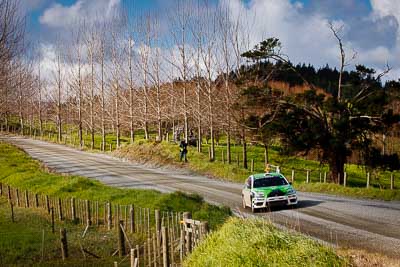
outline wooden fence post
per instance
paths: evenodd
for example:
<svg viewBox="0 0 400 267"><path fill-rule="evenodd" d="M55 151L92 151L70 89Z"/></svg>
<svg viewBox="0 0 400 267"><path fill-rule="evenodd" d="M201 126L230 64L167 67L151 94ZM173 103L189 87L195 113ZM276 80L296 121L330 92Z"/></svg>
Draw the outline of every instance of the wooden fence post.
<svg viewBox="0 0 400 267"><path fill-rule="evenodd" d="M51 225L52 233L55 233L55 222L54 209L52 206L50 210L51 216Z"/></svg>
<svg viewBox="0 0 400 267"><path fill-rule="evenodd" d="M8 192L8 200L11 204L12 201L11 188L8 184L7 188Z"/></svg>
<svg viewBox="0 0 400 267"><path fill-rule="evenodd" d="M168 267L170 266L170 262L168 240L168 232L166 227L162 227L162 244L163 250L162 248L163 254L163 265L164 267Z"/></svg>
<svg viewBox="0 0 400 267"><path fill-rule="evenodd" d="M135 214L134 205L130 205L129 216L130 214L130 232L133 233L135 232Z"/></svg>
<svg viewBox="0 0 400 267"><path fill-rule="evenodd" d="M343 180L344 178L343 182L343 186L346 187L347 185L347 174L345 171L343 174Z"/></svg>
<svg viewBox="0 0 400 267"><path fill-rule="evenodd" d="M135 265L135 249L131 248L131 254L130 252L131 260L131 267L135 267L138 265ZM137 262L137 259L136 260Z"/></svg>
<svg viewBox="0 0 400 267"><path fill-rule="evenodd" d="M59 216L59 220L62 221L63 219L62 203L61 198L58 198L58 206Z"/></svg>
<svg viewBox="0 0 400 267"><path fill-rule="evenodd" d="M85 201L86 209L86 217L87 221L86 222L89 227L92 224L91 215L90 201L88 200Z"/></svg>
<svg viewBox="0 0 400 267"><path fill-rule="evenodd" d="M161 225L160 216L160 212L159 210L155 210L155 218L156 236L157 244L157 248L158 250L160 246L161 232Z"/></svg>
<svg viewBox="0 0 400 267"><path fill-rule="evenodd" d="M205 221L201 223L200 230L200 240L203 240L206 236L208 234L209 230L208 222L206 221Z"/></svg>
<svg viewBox="0 0 400 267"><path fill-rule="evenodd" d="M107 205L107 218L108 230L111 230L112 226L112 207L110 202L108 202Z"/></svg>
<svg viewBox="0 0 400 267"><path fill-rule="evenodd" d="M190 253L192 250L192 233L188 231L186 231L186 247L185 249L187 253ZM185 225L184 230L188 229L187 228L186 220L192 218L192 216L190 212L185 212L183 213L184 227Z"/></svg>
<svg viewBox="0 0 400 267"><path fill-rule="evenodd" d="M148 266L151 266L151 260L152 256L151 247L151 241L150 236L147 240L147 250L148 262Z"/></svg>
<svg viewBox="0 0 400 267"><path fill-rule="evenodd" d="M76 223L77 222L76 213L76 209L75 198L71 198L71 220L74 222L72 223Z"/></svg>
<svg viewBox="0 0 400 267"><path fill-rule="evenodd" d="M367 176L367 182L366 187L369 188L370 186L370 174L368 171Z"/></svg>
<svg viewBox="0 0 400 267"><path fill-rule="evenodd" d="M10 202L11 216L11 220L14 224L15 221L14 216L14 211L13 204L14 203Z"/></svg>
<svg viewBox="0 0 400 267"><path fill-rule="evenodd" d="M63 229L60 229L60 234L61 248L62 258L64 261L67 257L68 259L68 249L67 236L67 232L65 228L61 228Z"/></svg>
<svg viewBox="0 0 400 267"><path fill-rule="evenodd" d="M209 146L208 147L208 152L209 160L211 160L211 150Z"/></svg>
<svg viewBox="0 0 400 267"><path fill-rule="evenodd" d="M181 264L182 264L185 253L185 235L183 223L180 227L180 245L179 243L180 247L179 249L180 253L180 260Z"/></svg>
<svg viewBox="0 0 400 267"><path fill-rule="evenodd" d="M119 204L118 204L114 206L115 212L114 210L115 216L115 226L117 227L119 223L120 219L120 209Z"/></svg>
<svg viewBox="0 0 400 267"><path fill-rule="evenodd" d="M136 253L137 265L134 267L138 266L136 267L140 266L140 249L139 245L136 245Z"/></svg>
<svg viewBox="0 0 400 267"><path fill-rule="evenodd" d="M291 176L291 182L293 183L295 179L295 171L296 170L292 169Z"/></svg>
<svg viewBox="0 0 400 267"><path fill-rule="evenodd" d="M116 226L118 237L118 244L119 256L122 257L126 254L125 249L125 237L123 231L123 222L124 221L120 220L118 225L116 225L117 227Z"/></svg>
<svg viewBox="0 0 400 267"><path fill-rule="evenodd" d="M237 158L236 156L237 164L238 168L240 166L240 162L239 153L236 154Z"/></svg>
<svg viewBox="0 0 400 267"><path fill-rule="evenodd" d="M225 153L223 149L222 148L221 158L224 165L225 163L225 157L224 153Z"/></svg>
<svg viewBox="0 0 400 267"><path fill-rule="evenodd" d="M391 179L391 183L390 188L392 190L394 190L394 176L392 172L390 178Z"/></svg>
<svg viewBox="0 0 400 267"><path fill-rule="evenodd" d="M46 207L48 214L50 214L50 208L49 197L47 194L45 197Z"/></svg>
<svg viewBox="0 0 400 267"><path fill-rule="evenodd" d="M322 172L321 171L319 176L320 178L320 183L322 183Z"/></svg>
<svg viewBox="0 0 400 267"><path fill-rule="evenodd" d="M328 182L327 181L327 172L324 172L324 183Z"/></svg>
<svg viewBox="0 0 400 267"><path fill-rule="evenodd" d="M25 207L28 208L29 208L29 194L27 190L25 190Z"/></svg>
<svg viewBox="0 0 400 267"><path fill-rule="evenodd" d="M17 188L16 190L16 204L19 208L20 206L19 191Z"/></svg>
<svg viewBox="0 0 400 267"><path fill-rule="evenodd" d="M311 171L307 170L306 177L306 183L310 183L310 172Z"/></svg>
<svg viewBox="0 0 400 267"><path fill-rule="evenodd" d="M150 235L150 229L151 231L150 226L150 210L148 207L147 212L147 233L149 237Z"/></svg>
<svg viewBox="0 0 400 267"><path fill-rule="evenodd" d="M39 198L38 194L35 194L35 207L38 208L39 208Z"/></svg>

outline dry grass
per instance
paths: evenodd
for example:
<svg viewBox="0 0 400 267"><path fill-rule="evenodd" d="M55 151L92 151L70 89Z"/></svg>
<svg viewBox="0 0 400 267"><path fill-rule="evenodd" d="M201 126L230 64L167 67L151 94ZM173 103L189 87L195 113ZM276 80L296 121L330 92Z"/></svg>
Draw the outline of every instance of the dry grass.
<svg viewBox="0 0 400 267"><path fill-rule="evenodd" d="M338 249L337 251L338 255L348 259L350 262L351 266L358 267L400 267L400 263L398 259L394 259L377 253L372 253L361 250L345 249Z"/></svg>

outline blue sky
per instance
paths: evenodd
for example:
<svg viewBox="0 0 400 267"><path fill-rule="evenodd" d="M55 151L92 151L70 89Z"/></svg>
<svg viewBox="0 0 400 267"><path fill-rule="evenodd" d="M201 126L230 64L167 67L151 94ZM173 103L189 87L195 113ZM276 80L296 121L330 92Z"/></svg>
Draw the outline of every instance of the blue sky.
<svg viewBox="0 0 400 267"><path fill-rule="evenodd" d="M210 0L217 4L221 1L227 6L232 14L244 14L254 22L249 33L252 43L256 43L267 37L278 37L283 43L285 52L295 63L300 62L310 63L320 67L326 64L338 66L337 46L327 26L327 21L333 21L337 25L345 25L342 34L348 54L357 53L357 58L350 65L364 64L377 69L383 69L387 62L393 67L390 78L397 79L400 75L400 34L400 5L399 0ZM140 13L145 10L152 10L163 14L168 8L174 5L175 0L21 0L27 15L28 28L34 40L40 35L40 41L51 42L52 36L63 33L68 23L75 17L93 14L94 10L98 13L104 14L109 7L118 8L130 8Z"/></svg>

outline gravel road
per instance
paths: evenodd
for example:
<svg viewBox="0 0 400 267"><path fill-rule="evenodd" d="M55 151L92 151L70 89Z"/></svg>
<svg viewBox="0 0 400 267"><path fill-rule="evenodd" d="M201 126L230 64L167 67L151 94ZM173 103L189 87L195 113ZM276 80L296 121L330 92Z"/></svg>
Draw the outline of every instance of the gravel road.
<svg viewBox="0 0 400 267"><path fill-rule="evenodd" d="M380 253L395 258L400 258L400 201L390 202L354 199L320 194L299 192L299 206L295 209L287 209L255 214L278 224L301 232L341 247L348 247ZM63 146L20 137L0 136L0 140L12 143L20 147L34 158L43 162L49 167L61 173L66 173L83 176L98 180L110 186L129 188L155 189L164 192L180 191L197 193L203 196L209 202L228 206L236 212L247 216L250 212L241 208L241 184L218 181L202 176L194 175L188 171L154 168L138 164L126 162L106 155L84 152Z"/></svg>

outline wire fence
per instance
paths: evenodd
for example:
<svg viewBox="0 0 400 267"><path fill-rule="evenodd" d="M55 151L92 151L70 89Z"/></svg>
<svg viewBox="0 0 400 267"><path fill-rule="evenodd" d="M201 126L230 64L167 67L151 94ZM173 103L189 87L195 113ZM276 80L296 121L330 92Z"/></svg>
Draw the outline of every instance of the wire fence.
<svg viewBox="0 0 400 267"><path fill-rule="evenodd" d="M22 190L0 183L0 194L8 207L10 221L15 222L19 220L31 224L29 217L24 215L28 209L39 214L44 221L39 220L34 223L43 225L42 229L13 232L0 229L0 237L4 240L10 240L10 242L0 242L4 246L0 250L0 265L4 265L19 262L48 263L52 261L55 265L58 261L78 264L88 262L93 263L112 264L120 266L181 266L186 255L205 238L208 232L208 223L192 220L189 212L179 212L163 211L131 205L120 205L109 202L90 201L72 198L62 198L34 193L27 190ZM26 242L34 245L26 247Z"/></svg>

